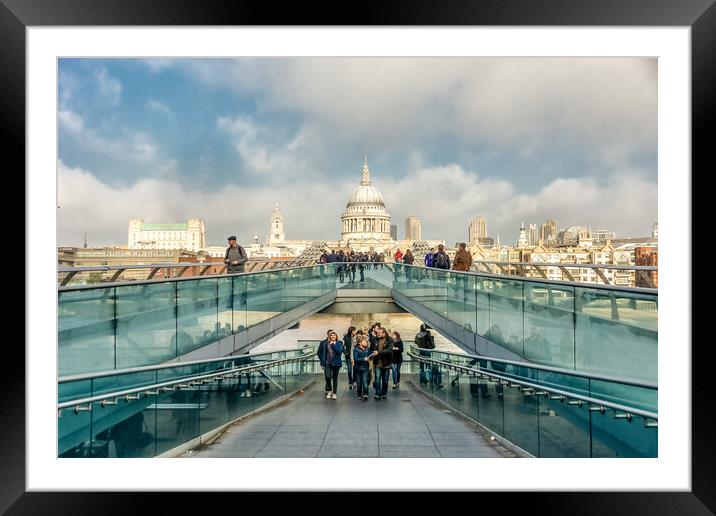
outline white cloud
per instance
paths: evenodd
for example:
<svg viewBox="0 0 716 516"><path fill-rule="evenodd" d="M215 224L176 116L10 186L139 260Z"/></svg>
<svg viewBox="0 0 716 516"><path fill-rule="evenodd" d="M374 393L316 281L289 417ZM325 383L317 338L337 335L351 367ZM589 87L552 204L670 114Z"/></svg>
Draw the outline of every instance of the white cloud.
<svg viewBox="0 0 716 516"><path fill-rule="evenodd" d="M222 132L230 136L235 149L244 162L246 172L271 179L276 183L282 183L312 176L310 163L315 161L315 154L321 145L310 127L302 127L286 142L278 141L275 135L271 136L271 129L258 124L250 117L244 116L236 117L220 117L217 121L217 128Z"/></svg>
<svg viewBox="0 0 716 516"><path fill-rule="evenodd" d="M300 58L296 59L263 59L176 61L171 63L191 77L214 87L231 87L241 93L255 96L261 109L268 111L301 113L308 123L319 127L324 138L370 143L378 149L432 141L439 136L447 136L469 145L481 144L529 155L538 150L575 150L589 157L614 165L646 151L656 153L657 97L656 60L644 58Z"/></svg>
<svg viewBox="0 0 716 516"><path fill-rule="evenodd" d="M206 220L208 243L222 245L227 234L237 233L242 241L248 243L256 230L262 240L268 230L273 202L279 202L286 219L286 230L288 239L334 239L340 236L340 215L359 180L328 183L296 182L278 190L275 185L251 186L230 183L215 192L201 192L184 183L144 178L130 186L112 187L97 180L89 171L68 167L59 161L59 199L61 208L58 217L59 244L80 245L84 230L89 234L90 244L125 243L128 218L143 218L156 222L181 221L196 217ZM505 180L482 179L476 174L453 164L447 166L412 170L399 180L381 178L380 171L372 170L374 183L382 192L393 223L402 229L407 215L415 215L422 221L424 238L445 239L449 244L466 239L468 220L478 214L487 217L489 234L494 237L499 233L502 243L516 243L521 220L540 224L548 218L556 219L559 227L581 224L618 231L618 236L645 236L656 219L656 186L635 172L621 171L600 182L592 178L554 180L534 195L519 194L511 183Z"/></svg>
<svg viewBox="0 0 716 516"><path fill-rule="evenodd" d="M97 131L86 126L82 117L76 112L69 110L61 110L58 115L60 127L64 130L87 150L106 155L111 158L143 163L159 160L158 146L150 136L142 132L119 131L111 138L100 135Z"/></svg>
<svg viewBox="0 0 716 516"><path fill-rule="evenodd" d="M122 89L122 83L117 79L110 76L106 69L102 68L97 71L94 78L97 86L98 93L109 105L114 106L118 105L120 101Z"/></svg>
<svg viewBox="0 0 716 516"><path fill-rule="evenodd" d="M86 230L90 245L127 244L127 223L130 218L142 218L155 222L182 221L196 217L203 218L207 224L208 244L223 245L228 234L237 234L241 241L248 244L257 230L262 241L268 231L273 203L278 201L287 219L286 228L290 238L320 238L335 234L339 227L338 221L345 201L316 203L316 199L335 199L334 185L319 185L299 184L281 192L270 186L258 188L235 184L229 184L214 192L201 192L188 184L156 179L142 179L129 186L112 187L100 181L90 171L68 167L61 160L58 164L59 182L58 241L59 245L80 245ZM347 191L351 185L341 184L340 191Z"/></svg>
<svg viewBox="0 0 716 516"><path fill-rule="evenodd" d="M169 117L173 117L174 113L167 105L160 101L155 99L150 99L145 103L145 107L150 110L160 113Z"/></svg>

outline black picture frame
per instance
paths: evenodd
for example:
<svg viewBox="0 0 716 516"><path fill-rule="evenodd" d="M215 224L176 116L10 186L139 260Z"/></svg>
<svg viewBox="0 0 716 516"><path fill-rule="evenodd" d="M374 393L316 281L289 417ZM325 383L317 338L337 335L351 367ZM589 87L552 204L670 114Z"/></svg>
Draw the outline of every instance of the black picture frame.
<svg viewBox="0 0 716 516"><path fill-rule="evenodd" d="M478 1L448 0L414 0L368 2L341 10L339 3L318 2L281 4L211 0L0 0L0 74L3 147L25 168L25 29L30 26L170 25L322 25L571 26L691 26L692 76L692 170L714 170L710 138L714 124L716 81L716 7L713 0L500 0ZM482 510L492 501L502 505L509 495L509 509L554 514L709 514L716 511L716 446L713 433L716 428L708 357L709 345L689 346L692 336L685 334L683 342L666 344L692 348L692 490L688 492L649 492L531 493L527 496L514 493L481 493L474 496ZM148 509L148 495L113 493L30 493L25 490L25 350L10 340L5 342L5 362L0 419L0 511L12 514L121 514ZM188 511L187 496L170 492L160 503L177 503ZM241 500L262 503L259 498L241 495ZM414 493L411 498L421 503L422 496ZM218 501L208 509L221 510ZM28 299L27 309L32 310L32 299ZM368 506L378 502L372 498Z"/></svg>

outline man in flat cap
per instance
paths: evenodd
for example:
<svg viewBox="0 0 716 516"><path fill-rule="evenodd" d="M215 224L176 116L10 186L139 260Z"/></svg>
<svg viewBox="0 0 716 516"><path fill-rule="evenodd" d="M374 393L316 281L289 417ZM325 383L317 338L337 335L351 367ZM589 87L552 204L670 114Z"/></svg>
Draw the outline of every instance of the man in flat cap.
<svg viewBox="0 0 716 516"><path fill-rule="evenodd" d="M248 258L247 254L244 248L238 244L236 236L230 236L228 239L229 247L227 248L224 261L227 265L227 273L232 274L244 272L244 264L247 262Z"/></svg>

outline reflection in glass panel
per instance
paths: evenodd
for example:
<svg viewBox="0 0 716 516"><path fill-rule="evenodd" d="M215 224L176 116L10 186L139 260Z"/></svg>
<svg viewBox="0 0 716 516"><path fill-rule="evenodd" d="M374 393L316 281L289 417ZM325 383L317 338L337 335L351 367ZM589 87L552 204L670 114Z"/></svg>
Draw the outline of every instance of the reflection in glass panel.
<svg viewBox="0 0 716 516"><path fill-rule="evenodd" d="M472 323L467 328L465 325L474 319L475 305L474 280L470 275L452 272L449 275L449 280L447 289L446 300L448 319L463 328L473 331Z"/></svg>
<svg viewBox="0 0 716 516"><path fill-rule="evenodd" d="M592 457L626 457L633 458L658 456L658 428L645 427L643 418L637 417L630 421L622 419L614 419L614 411L608 410L603 414L596 412L591 412L592 430Z"/></svg>
<svg viewBox="0 0 716 516"><path fill-rule="evenodd" d="M544 284L533 282L525 282L524 287L524 357L531 361L542 364L574 369L574 287L568 286Z"/></svg>
<svg viewBox="0 0 716 516"><path fill-rule="evenodd" d="M58 293L58 346L59 376L111 369L115 367L115 338L114 329L115 307L115 288L99 288Z"/></svg>
<svg viewBox="0 0 716 516"><path fill-rule="evenodd" d="M150 457L155 456L155 410L147 408L155 403L156 396L142 396L139 400L135 400L128 403L122 402L116 405L106 405L96 404L92 411L92 432L94 437L92 443L92 457L119 458Z"/></svg>
<svg viewBox="0 0 716 516"><path fill-rule="evenodd" d="M246 329L248 326L247 318L248 300L247 283L248 285L247 276L245 275L239 275L231 277L232 285L232 295L231 293L233 312L233 333L235 334Z"/></svg>
<svg viewBox="0 0 716 516"><path fill-rule="evenodd" d="M74 407L70 407L62 410L58 419L58 456L62 458L88 458L92 456L91 415L91 411L84 411L76 413Z"/></svg>
<svg viewBox="0 0 716 516"><path fill-rule="evenodd" d="M489 339L501 346L520 355L523 355L524 346L523 321L523 282L519 281L502 280L492 279L493 288L490 297L490 318Z"/></svg>
<svg viewBox="0 0 716 516"><path fill-rule="evenodd" d="M575 291L576 297L576 328L575 332L576 366L578 370L597 372L621 377L657 381L658 352L658 324L657 297L653 295L611 290L600 290L577 287Z"/></svg>
<svg viewBox="0 0 716 516"><path fill-rule="evenodd" d="M176 282L171 282L155 283L117 287L116 292L117 314L117 369L158 363L176 357L178 349L192 346L183 336L177 339L176 326Z"/></svg>
<svg viewBox="0 0 716 516"><path fill-rule="evenodd" d="M565 401L552 400L544 396L539 396L539 457L590 457L590 413L587 408L569 404Z"/></svg>
<svg viewBox="0 0 716 516"><path fill-rule="evenodd" d="M197 280L177 282L177 315L178 355L180 356L200 347L217 341L217 319L218 285L216 277Z"/></svg>
<svg viewBox="0 0 716 516"><path fill-rule="evenodd" d="M260 323L270 318L269 308L268 284L268 275L263 273L252 274L245 276L247 283L247 294L248 298L247 307L247 328Z"/></svg>
<svg viewBox="0 0 716 516"><path fill-rule="evenodd" d="M234 327L233 318L233 287L232 282L236 278L228 277L217 278L218 287L217 314L217 327L219 340L232 335Z"/></svg>
<svg viewBox="0 0 716 516"><path fill-rule="evenodd" d="M490 320L490 294L493 289L493 282L490 278L475 277L476 311L476 320L473 326L475 333L485 338L489 338Z"/></svg>
<svg viewBox="0 0 716 516"><path fill-rule="evenodd" d="M206 404L199 403L199 390L185 389L156 396L156 403L147 408L156 410L156 454L158 455L175 448L199 436L198 420L200 411L206 408Z"/></svg>
<svg viewBox="0 0 716 516"><path fill-rule="evenodd" d="M519 388L513 388L507 387L503 389L504 413L504 436L508 439L533 455L537 456L539 452L538 433L538 412L539 400L537 396L523 394Z"/></svg>

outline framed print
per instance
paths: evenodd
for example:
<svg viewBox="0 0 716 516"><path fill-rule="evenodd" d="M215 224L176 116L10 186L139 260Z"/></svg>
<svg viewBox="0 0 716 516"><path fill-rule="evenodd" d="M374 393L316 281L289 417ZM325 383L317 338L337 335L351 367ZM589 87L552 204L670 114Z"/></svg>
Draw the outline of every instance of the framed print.
<svg viewBox="0 0 716 516"><path fill-rule="evenodd" d="M141 506L140 499L85 491L357 491L355 484L317 482L328 463L338 479L353 470L371 491L426 491L541 492L516 499L534 511L534 498L582 513L707 513L716 509L706 347L691 344L691 168L706 166L713 109L715 8L708 1L673 4L566 2L526 8L523 2L362 5L350 21L316 5L279 11L243 4L217 10L156 1L135 10L119 4L1 0L3 100L8 146L26 167L27 349L8 346L0 508L17 513L48 511L61 502L79 513L101 512L115 497L124 512ZM321 316L323 327L295 349L279 347L281 335ZM370 362L364 387L355 348L344 352L362 326ZM341 453L324 444L342 434L363 444L360 453ZM229 450L232 432L256 447L243 455ZM58 257L57 269L42 264L47 239ZM410 325L376 306L379 302L413 318ZM385 485L370 473L390 469L395 477ZM281 411L293 403L292 424L282 426ZM392 350L401 333L408 344L400 356ZM467 437L459 417L480 428ZM662 270L657 275L658 235L662 241ZM359 405L371 411L359 421L353 412ZM439 347L428 348L433 329Z"/></svg>

